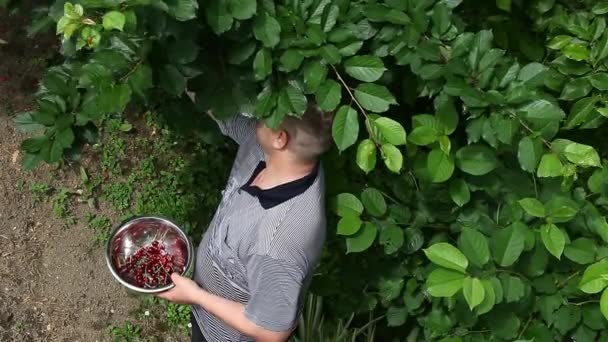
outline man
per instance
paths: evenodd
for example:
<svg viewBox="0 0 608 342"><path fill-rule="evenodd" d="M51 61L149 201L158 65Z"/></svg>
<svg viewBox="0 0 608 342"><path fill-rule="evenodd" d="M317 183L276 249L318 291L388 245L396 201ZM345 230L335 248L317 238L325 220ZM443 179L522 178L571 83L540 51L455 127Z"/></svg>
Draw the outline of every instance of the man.
<svg viewBox="0 0 608 342"><path fill-rule="evenodd" d="M310 101L302 119L288 115L278 129L274 130L255 120L238 115L226 121L217 121L221 131L239 144L237 155L219 207L197 251L194 281L177 275L172 276L175 288L158 296L173 302L193 305L193 341L241 341L282 342L287 340L296 326L302 307L303 298L324 244L326 224L325 218L324 177L318 158L331 146L331 118Z"/></svg>

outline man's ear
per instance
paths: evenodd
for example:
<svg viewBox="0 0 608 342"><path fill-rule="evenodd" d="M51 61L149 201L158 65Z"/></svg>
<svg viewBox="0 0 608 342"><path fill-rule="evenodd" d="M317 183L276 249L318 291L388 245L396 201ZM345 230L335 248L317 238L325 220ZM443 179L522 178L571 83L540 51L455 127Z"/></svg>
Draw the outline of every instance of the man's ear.
<svg viewBox="0 0 608 342"><path fill-rule="evenodd" d="M278 150L282 150L286 148L289 142L290 137L289 136L288 132L282 129L276 132L275 131L273 142L273 147Z"/></svg>

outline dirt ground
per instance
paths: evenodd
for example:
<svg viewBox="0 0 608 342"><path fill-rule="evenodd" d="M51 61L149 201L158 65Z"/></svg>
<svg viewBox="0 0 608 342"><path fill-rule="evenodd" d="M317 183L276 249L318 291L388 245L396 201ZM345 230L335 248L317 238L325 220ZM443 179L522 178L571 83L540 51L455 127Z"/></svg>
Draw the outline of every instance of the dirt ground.
<svg viewBox="0 0 608 342"><path fill-rule="evenodd" d="M35 181L64 186L76 191L79 183L79 173L69 168L54 170L46 165L34 172L21 171L19 145L23 137L13 127L12 119L16 113L30 108L31 96L49 53L56 50L56 39L52 36L34 41L22 38L23 32L8 32L9 28L24 27L26 23L25 19L18 17L10 17L0 11L0 38L8 42L0 45L0 341L108 341L107 326L121 324L138 305L139 301L116 283L106 268L103 247L94 244L93 233L82 219L72 225L66 226L65 220L57 219L53 214L49 198L36 202L31 195L30 186ZM83 217L86 209L86 203L71 209L74 217Z"/></svg>

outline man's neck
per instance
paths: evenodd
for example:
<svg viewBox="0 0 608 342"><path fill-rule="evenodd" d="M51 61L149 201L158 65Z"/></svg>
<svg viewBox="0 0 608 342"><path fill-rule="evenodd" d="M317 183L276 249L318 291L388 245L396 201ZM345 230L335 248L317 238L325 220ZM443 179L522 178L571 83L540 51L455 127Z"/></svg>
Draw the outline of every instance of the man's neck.
<svg viewBox="0 0 608 342"><path fill-rule="evenodd" d="M266 156L266 168L261 171L251 184L263 189L268 189L299 179L308 175L314 170L316 163L299 163L287 158L274 157Z"/></svg>

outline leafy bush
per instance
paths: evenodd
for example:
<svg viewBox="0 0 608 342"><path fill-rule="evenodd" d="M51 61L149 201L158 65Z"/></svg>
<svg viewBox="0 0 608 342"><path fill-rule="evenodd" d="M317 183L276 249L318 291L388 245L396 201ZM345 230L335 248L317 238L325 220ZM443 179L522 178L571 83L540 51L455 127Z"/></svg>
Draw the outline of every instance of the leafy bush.
<svg viewBox="0 0 608 342"><path fill-rule="evenodd" d="M382 1L328 0L278 1L260 0L150 0L81 0L73 4L58 0L49 10L60 34L65 62L46 71L36 98L37 108L16 118L17 128L40 134L23 142L24 167L33 168L41 162L59 163L65 158L78 159L83 144L96 142L96 123L108 114L123 112L130 104L155 108L175 131L211 142L217 141L203 112L212 109L220 118L246 111L276 127L286 115L301 115L310 94L322 108L336 113L332 132L336 147L325 160L332 205L331 236L312 289L332 303L324 308L330 315L345 318L355 311L363 317L386 315L385 326L377 325L376 335L379 340L408 335L413 339L451 341L522 340L548 341L572 338L581 341L607 340L605 319L608 315L608 222L608 173L605 159L608 146L605 138L608 41L606 26L607 2L538 0L531 1L387 0ZM194 105L185 94L187 89L197 94Z"/></svg>

